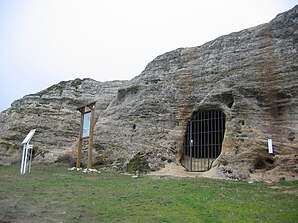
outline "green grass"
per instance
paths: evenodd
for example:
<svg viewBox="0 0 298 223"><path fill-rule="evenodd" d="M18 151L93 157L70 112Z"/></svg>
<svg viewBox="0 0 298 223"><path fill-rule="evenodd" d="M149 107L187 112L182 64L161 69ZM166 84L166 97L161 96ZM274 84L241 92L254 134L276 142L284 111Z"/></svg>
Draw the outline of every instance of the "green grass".
<svg viewBox="0 0 298 223"><path fill-rule="evenodd" d="M159 179L148 176L144 176L134 179L127 175L107 173L95 174L86 174L69 170L65 167L56 165L33 164L31 174L19 175L19 166L0 166L0 222L138 222L271 222L298 222L298 182L287 182L275 184L253 183L206 179L200 178L163 178Z"/></svg>

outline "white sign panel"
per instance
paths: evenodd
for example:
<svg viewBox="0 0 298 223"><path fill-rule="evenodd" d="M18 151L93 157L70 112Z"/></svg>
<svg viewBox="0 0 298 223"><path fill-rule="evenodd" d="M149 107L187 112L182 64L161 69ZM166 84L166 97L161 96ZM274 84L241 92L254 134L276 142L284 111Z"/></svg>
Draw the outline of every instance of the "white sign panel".
<svg viewBox="0 0 298 223"><path fill-rule="evenodd" d="M272 139L269 138L268 141L268 152L271 154L273 154L273 148Z"/></svg>
<svg viewBox="0 0 298 223"><path fill-rule="evenodd" d="M91 116L91 112L88 112L84 114L83 122L83 126L82 137L83 138L89 137L90 131L90 124Z"/></svg>
<svg viewBox="0 0 298 223"><path fill-rule="evenodd" d="M23 141L22 144L24 144L29 143L29 142L33 136L36 130L37 129L32 129L27 135Z"/></svg>

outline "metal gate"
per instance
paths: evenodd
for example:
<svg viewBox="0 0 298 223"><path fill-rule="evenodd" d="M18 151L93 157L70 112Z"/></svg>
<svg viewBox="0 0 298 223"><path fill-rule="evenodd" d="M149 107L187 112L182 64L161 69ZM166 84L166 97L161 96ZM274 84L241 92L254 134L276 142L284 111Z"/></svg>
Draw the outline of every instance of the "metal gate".
<svg viewBox="0 0 298 223"><path fill-rule="evenodd" d="M183 152L181 162L184 167L189 171L206 171L210 169L213 161L218 157L221 152L222 143L224 135L225 129L225 116L223 112L218 110L209 110L205 111L199 112L194 113L192 118L189 122L186 131L183 147Z"/></svg>

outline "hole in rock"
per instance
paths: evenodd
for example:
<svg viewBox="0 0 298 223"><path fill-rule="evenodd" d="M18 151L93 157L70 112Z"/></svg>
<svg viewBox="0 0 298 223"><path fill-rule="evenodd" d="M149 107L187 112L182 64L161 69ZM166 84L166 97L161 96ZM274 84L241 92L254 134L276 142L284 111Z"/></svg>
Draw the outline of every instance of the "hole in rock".
<svg viewBox="0 0 298 223"><path fill-rule="evenodd" d="M274 162L274 160L267 158L265 161L270 164L273 164Z"/></svg>
<svg viewBox="0 0 298 223"><path fill-rule="evenodd" d="M265 169L267 166L264 160L259 158L254 162L254 169Z"/></svg>
<svg viewBox="0 0 298 223"><path fill-rule="evenodd" d="M223 99L223 101L229 108L233 108L232 107L234 103L234 98L232 92L227 92L222 95Z"/></svg>
<svg viewBox="0 0 298 223"><path fill-rule="evenodd" d="M229 103L227 104L230 109L233 105L234 103L234 101L229 101L231 102L227 102Z"/></svg>
<svg viewBox="0 0 298 223"><path fill-rule="evenodd" d="M135 130L136 128L136 124L133 124L132 129Z"/></svg>

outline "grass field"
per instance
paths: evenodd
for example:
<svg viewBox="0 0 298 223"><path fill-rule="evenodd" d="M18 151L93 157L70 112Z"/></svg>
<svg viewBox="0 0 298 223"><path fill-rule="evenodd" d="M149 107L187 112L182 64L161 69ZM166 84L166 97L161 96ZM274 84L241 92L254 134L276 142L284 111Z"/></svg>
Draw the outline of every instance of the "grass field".
<svg viewBox="0 0 298 223"><path fill-rule="evenodd" d="M145 176L135 179L127 175L113 173L87 174L69 170L63 166L39 164L33 164L31 174L19 175L19 166L0 166L0 222L139 222L271 222L298 222L298 182L287 182L275 184L253 183L197 178L155 178L151 176Z"/></svg>

